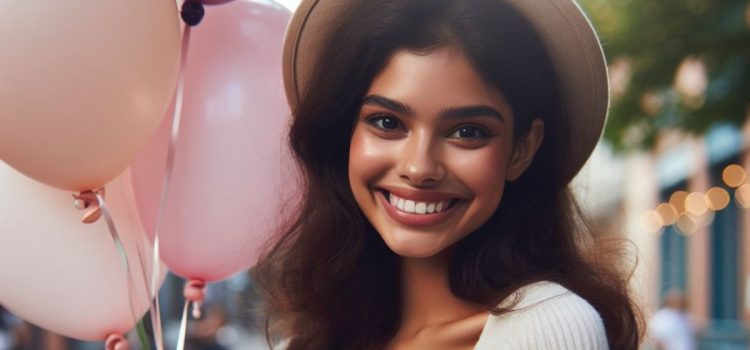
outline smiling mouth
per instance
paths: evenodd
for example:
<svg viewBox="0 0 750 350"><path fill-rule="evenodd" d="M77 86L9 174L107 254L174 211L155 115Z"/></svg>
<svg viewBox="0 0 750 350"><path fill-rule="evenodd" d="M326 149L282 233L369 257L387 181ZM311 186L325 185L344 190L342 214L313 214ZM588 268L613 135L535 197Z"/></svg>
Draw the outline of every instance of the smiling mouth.
<svg viewBox="0 0 750 350"><path fill-rule="evenodd" d="M458 202L457 198L434 201L420 201L407 199L399 197L385 190L381 190L385 198L390 204L394 208L401 212L411 214L420 214L425 215L441 213L449 209Z"/></svg>

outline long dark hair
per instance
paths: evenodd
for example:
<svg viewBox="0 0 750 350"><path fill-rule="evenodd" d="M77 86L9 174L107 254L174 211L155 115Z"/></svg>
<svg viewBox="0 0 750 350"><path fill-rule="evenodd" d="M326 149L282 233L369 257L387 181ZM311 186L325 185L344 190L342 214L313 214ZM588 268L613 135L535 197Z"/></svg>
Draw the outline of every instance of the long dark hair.
<svg viewBox="0 0 750 350"><path fill-rule="evenodd" d="M523 17L503 1L475 0L350 0L358 3L338 22L333 34L323 44L325 49L309 86L293 110L294 120L288 137L304 179L304 194L295 216L258 263L253 273L267 304L273 334L289 340L288 349L375 349L384 347L398 329L401 304L399 258L386 245L361 212L349 187L347 174L349 146L354 121L369 85L395 51L403 48L422 54L445 46L460 48L488 84L502 90L514 112L514 133L516 141L528 133L533 118L543 118L547 133L533 164L519 180L508 183L499 208L483 226L456 245L449 273L450 289L459 298L484 305L498 314L507 311L496 306L519 287L537 280L550 280L565 286L591 303L603 319L611 349L636 349L640 336L637 314L627 291L627 278L609 264L588 254L595 236L570 193L563 170L566 122L557 88L555 71L537 34Z"/></svg>

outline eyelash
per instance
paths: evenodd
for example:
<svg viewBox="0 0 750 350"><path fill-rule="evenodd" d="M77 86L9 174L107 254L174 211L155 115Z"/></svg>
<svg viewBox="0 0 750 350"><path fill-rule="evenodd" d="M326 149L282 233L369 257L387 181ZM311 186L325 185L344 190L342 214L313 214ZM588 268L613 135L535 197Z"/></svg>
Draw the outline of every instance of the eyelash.
<svg viewBox="0 0 750 350"><path fill-rule="evenodd" d="M492 135L487 129L479 125L467 124L456 126L449 134L449 138L467 141L474 141L483 140L488 138ZM366 122L371 125L380 132L385 133L390 133L397 132L397 129L404 129L400 120L392 115L382 114L378 114L366 119ZM461 131L461 130L468 128L479 134L477 137L469 138L455 137L451 136ZM387 119L391 119L397 123L397 127L392 129L385 128L382 123Z"/></svg>
<svg viewBox="0 0 750 350"><path fill-rule="evenodd" d="M462 129L469 128L479 134L479 136L470 138L452 137L451 138L459 139L464 140L469 140L473 141L477 140L481 140L489 138L490 134L487 130L482 127L475 125L468 124L466 125L462 125L454 129L450 135L453 135L460 132Z"/></svg>
<svg viewBox="0 0 750 350"><path fill-rule="evenodd" d="M371 117L366 120L366 122L374 127L378 130L382 132L388 132L388 133L397 131L394 129L388 129L381 125L380 124L387 119L391 119L397 123L398 128L404 129L403 128L402 124L399 119L393 116L385 114L379 114Z"/></svg>

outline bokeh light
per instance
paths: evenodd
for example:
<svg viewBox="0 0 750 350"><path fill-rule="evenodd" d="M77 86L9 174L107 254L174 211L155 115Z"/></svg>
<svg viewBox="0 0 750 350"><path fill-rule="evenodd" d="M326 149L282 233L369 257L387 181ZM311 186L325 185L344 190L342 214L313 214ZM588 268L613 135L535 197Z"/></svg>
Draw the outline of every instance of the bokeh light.
<svg viewBox="0 0 750 350"><path fill-rule="evenodd" d="M750 185L746 184L743 184L735 190L735 200L738 205L743 208L750 208Z"/></svg>
<svg viewBox="0 0 750 350"><path fill-rule="evenodd" d="M712 187L706 194L709 209L716 211L724 209L728 205L730 201L730 197L727 191L722 188L718 187Z"/></svg>
<svg viewBox="0 0 750 350"><path fill-rule="evenodd" d="M692 56L688 56L681 63L675 75L674 89L681 94L686 105L694 109L700 108L705 102L705 92L708 85L708 78L706 70L706 66L702 59Z"/></svg>
<svg viewBox="0 0 750 350"><path fill-rule="evenodd" d="M686 213L692 220L697 225L700 227L705 227L711 224L714 220L715 216L715 212L711 210L707 210L701 215L695 215L690 213Z"/></svg>
<svg viewBox="0 0 750 350"><path fill-rule="evenodd" d="M685 202L688 195L689 194L685 191L676 191L670 196L669 203L672 207L674 207L677 212L680 213L685 212Z"/></svg>
<svg viewBox="0 0 750 350"><path fill-rule="evenodd" d="M702 215L709 209L706 196L702 193L698 192L693 192L688 195L685 200L685 211L698 216Z"/></svg>
<svg viewBox="0 0 750 350"><path fill-rule="evenodd" d="M698 227L698 223L694 220L692 216L686 213L681 213L678 217L676 221L676 226L679 232L685 235L691 235L697 231Z"/></svg>
<svg viewBox="0 0 750 350"><path fill-rule="evenodd" d="M723 180L728 187L736 188L743 184L746 178L746 172L741 166L734 164L728 166L723 170L722 175Z"/></svg>
<svg viewBox="0 0 750 350"><path fill-rule="evenodd" d="M678 214L679 214L677 210L671 204L667 203L662 203L657 207L655 211L659 216L664 226L672 225L676 222Z"/></svg>
<svg viewBox="0 0 750 350"><path fill-rule="evenodd" d="M656 233L660 231L664 223L659 215L656 211L647 211L641 215L641 223L643 227L647 232L652 233Z"/></svg>

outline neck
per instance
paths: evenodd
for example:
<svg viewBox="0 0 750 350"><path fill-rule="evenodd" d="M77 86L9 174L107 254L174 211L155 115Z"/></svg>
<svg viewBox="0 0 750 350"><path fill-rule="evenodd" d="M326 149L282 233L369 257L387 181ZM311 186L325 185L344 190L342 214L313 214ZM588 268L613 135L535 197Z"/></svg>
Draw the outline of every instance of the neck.
<svg viewBox="0 0 750 350"><path fill-rule="evenodd" d="M468 317L482 311L482 307L462 300L455 296L450 290L448 279L451 251L445 251L435 256L427 258L402 258L401 268L402 288L402 309L400 333L405 334L415 334L422 330L431 326L447 323Z"/></svg>

